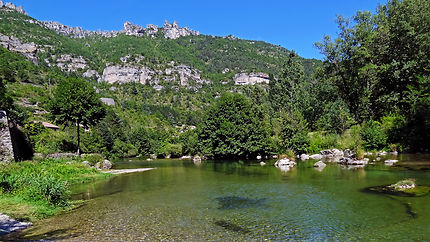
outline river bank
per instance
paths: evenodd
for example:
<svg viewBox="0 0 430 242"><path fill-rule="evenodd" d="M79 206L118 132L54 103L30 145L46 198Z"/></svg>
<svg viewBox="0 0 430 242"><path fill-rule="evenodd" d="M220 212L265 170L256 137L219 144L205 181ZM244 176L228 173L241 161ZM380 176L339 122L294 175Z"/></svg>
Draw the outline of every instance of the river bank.
<svg viewBox="0 0 430 242"><path fill-rule="evenodd" d="M71 185L93 182L111 177L114 174L103 173L93 168L88 167L78 158L70 159L45 159L5 164L0 165L0 228L2 233L11 232L25 228L33 222L49 217L64 211L72 209L78 202L72 201L69 199Z"/></svg>

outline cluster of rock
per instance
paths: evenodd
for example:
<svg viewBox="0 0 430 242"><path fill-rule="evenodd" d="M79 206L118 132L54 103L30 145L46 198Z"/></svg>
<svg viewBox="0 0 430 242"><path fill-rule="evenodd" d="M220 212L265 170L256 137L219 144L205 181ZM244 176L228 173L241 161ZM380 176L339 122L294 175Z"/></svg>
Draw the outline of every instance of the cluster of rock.
<svg viewBox="0 0 430 242"><path fill-rule="evenodd" d="M0 8L6 8L17 11L18 12L25 15L28 15L25 10L24 10L22 6L16 6L15 4L8 2L4 3L0 0Z"/></svg>
<svg viewBox="0 0 430 242"><path fill-rule="evenodd" d="M141 26L132 24L131 22L126 21L123 25L123 30L119 31L93 31L85 30L80 27L71 27L60 23L55 21L44 21L40 23L47 28L52 30L59 34L69 36L75 38L84 38L94 36L99 36L108 38L112 38L122 34L139 37L148 36L152 38L156 37L159 31L159 26L152 24L148 24L145 29ZM169 23L166 20L162 31L164 38L175 39L191 35L201 35L198 31L191 30L187 27L179 27L176 21Z"/></svg>
<svg viewBox="0 0 430 242"><path fill-rule="evenodd" d="M111 84L117 83L120 84L133 82L138 83L152 85L157 90L163 89L162 82L177 82L180 86L201 88L204 83L209 83L209 81L201 78L199 70L183 65L168 67L163 70L152 70L147 67L128 64L122 65L112 65L105 68L102 75L99 79L99 81L105 81Z"/></svg>
<svg viewBox="0 0 430 242"><path fill-rule="evenodd" d="M233 80L235 83L235 85L246 85L265 84L269 84L270 82L269 75L265 73L257 72L259 73L239 73L234 76Z"/></svg>
<svg viewBox="0 0 430 242"><path fill-rule="evenodd" d="M90 162L86 161L83 161L82 164L87 167L93 167L97 169L100 170L110 170L112 167L113 166L111 162L110 161L105 159L105 160L101 162L97 162L94 166L92 166Z"/></svg>
<svg viewBox="0 0 430 242"><path fill-rule="evenodd" d="M173 23L168 23L166 19L165 22L163 29L163 33L165 38L172 39L176 39L180 37L183 37L191 35L199 35L201 34L197 31L191 30L187 27L180 28L175 20Z"/></svg>
<svg viewBox="0 0 430 242"><path fill-rule="evenodd" d="M356 153L348 149L343 151L338 149L328 149L326 150L322 150L319 154L307 155L309 154L304 154L297 156L300 160L305 161L310 159L319 161L314 164L314 168L319 171L322 171L326 166L326 162L339 164L343 167L350 169L363 168L369 163L370 159L368 158L358 159ZM284 171L288 171L289 170L296 165L296 163L286 158L276 161L275 166ZM385 165L391 166L399 160L392 160L388 159L384 161ZM389 155L387 152L378 152L376 160L381 160L381 156ZM397 152L391 152L390 155L397 155ZM374 155L369 153L365 153L368 155Z"/></svg>
<svg viewBox="0 0 430 242"><path fill-rule="evenodd" d="M282 171L284 172L288 171L296 165L296 162L287 158L283 158L283 159L278 160L274 165Z"/></svg>
<svg viewBox="0 0 430 242"><path fill-rule="evenodd" d="M82 56L78 56L76 57L72 55L66 54L62 54L64 55L61 55L57 58L54 57L56 62L56 66L60 68L62 70L68 72L74 72L81 69L85 69L88 68L87 62L86 61ZM85 75L89 75L88 71L83 74Z"/></svg>
<svg viewBox="0 0 430 242"><path fill-rule="evenodd" d="M36 55L37 51L37 47L36 46L33 42L31 43L23 43L17 38L13 36L9 37L0 33L0 44L2 47L14 52L17 52L22 54L28 59L32 61L36 64L38 64L38 61Z"/></svg>

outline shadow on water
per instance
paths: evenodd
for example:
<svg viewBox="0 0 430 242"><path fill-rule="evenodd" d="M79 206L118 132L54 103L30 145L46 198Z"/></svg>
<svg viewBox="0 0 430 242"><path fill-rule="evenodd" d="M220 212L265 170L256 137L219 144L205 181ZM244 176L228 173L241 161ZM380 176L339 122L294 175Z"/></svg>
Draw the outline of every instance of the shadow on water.
<svg viewBox="0 0 430 242"><path fill-rule="evenodd" d="M54 230L43 234L35 235L30 235L25 232L22 231L9 234L2 237L0 235L0 240L3 241L49 241L64 240L68 240L74 238L78 236L78 234L69 233L71 229L57 229L59 230Z"/></svg>
<svg viewBox="0 0 430 242"><path fill-rule="evenodd" d="M219 205L218 209L237 209L255 207L264 207L266 206L265 202L266 198L255 199L243 197L235 196L228 196L224 197L220 197L215 199L217 200Z"/></svg>
<svg viewBox="0 0 430 242"><path fill-rule="evenodd" d="M245 228L231 222L224 220L219 220L214 222L215 225L222 227L227 230L228 230L245 234L250 232L249 230Z"/></svg>

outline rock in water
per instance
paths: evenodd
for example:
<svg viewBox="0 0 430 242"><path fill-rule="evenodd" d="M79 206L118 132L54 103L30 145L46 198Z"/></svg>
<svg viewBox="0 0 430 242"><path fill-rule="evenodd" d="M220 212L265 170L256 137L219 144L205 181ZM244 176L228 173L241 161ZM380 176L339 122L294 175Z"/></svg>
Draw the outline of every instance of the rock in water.
<svg viewBox="0 0 430 242"><path fill-rule="evenodd" d="M326 165L324 162L320 161L319 161L315 163L314 166L315 167L325 167Z"/></svg>
<svg viewBox="0 0 430 242"><path fill-rule="evenodd" d="M276 168L281 168L281 170L284 168L289 168L287 169L294 167L296 164L296 162L292 161L287 158L283 158L285 159L282 159L278 161L274 164Z"/></svg>
<svg viewBox="0 0 430 242"><path fill-rule="evenodd" d="M384 161L385 165L390 166L391 166L398 162L398 160L386 160Z"/></svg>

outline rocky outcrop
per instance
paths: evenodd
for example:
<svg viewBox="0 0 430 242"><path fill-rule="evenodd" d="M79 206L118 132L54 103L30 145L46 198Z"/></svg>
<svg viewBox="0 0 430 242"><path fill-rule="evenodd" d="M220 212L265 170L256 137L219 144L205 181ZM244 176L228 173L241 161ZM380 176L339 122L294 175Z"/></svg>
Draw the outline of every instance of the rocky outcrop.
<svg viewBox="0 0 430 242"><path fill-rule="evenodd" d="M56 66L58 67L62 70L68 72L73 72L81 69L85 69L88 68L87 62L86 61L82 56L78 56L76 57L72 55L65 54L63 55L59 55L61 56L56 59Z"/></svg>
<svg viewBox="0 0 430 242"><path fill-rule="evenodd" d="M269 75L265 73L239 73L234 76L233 80L235 83L235 85L246 85L265 84L270 84Z"/></svg>
<svg viewBox="0 0 430 242"><path fill-rule="evenodd" d="M98 79L100 76L97 71L89 69L85 72L84 72L82 76L86 78L94 78Z"/></svg>
<svg viewBox="0 0 430 242"><path fill-rule="evenodd" d="M16 6L15 4L8 2L5 4L1 1L0 2L0 8L5 7L16 11L22 14L27 15L28 15L25 10L24 10L22 6Z"/></svg>
<svg viewBox="0 0 430 242"><path fill-rule="evenodd" d="M175 20L173 23L168 23L166 19L165 22L163 29L163 33L165 38L170 39L176 39L180 37L183 37L191 35L199 35L201 34L197 31L195 31L191 30L187 27L180 28Z"/></svg>
<svg viewBox="0 0 430 242"><path fill-rule="evenodd" d="M209 83L209 80L201 79L199 70L193 69L188 66L184 65L169 67L163 70L152 70L144 66L140 66L128 64L124 65L113 65L105 68L101 77L100 80L105 81L111 84L116 83L123 84L133 82L152 85L156 90L160 90L164 87L160 85L160 81L175 82L180 86L189 87L201 88L204 83ZM123 57L123 62L127 64L127 58Z"/></svg>
<svg viewBox="0 0 430 242"><path fill-rule="evenodd" d="M157 25L150 24L146 26L145 33L146 35L152 38L155 38L158 32L158 30L159 30Z"/></svg>
<svg viewBox="0 0 430 242"><path fill-rule="evenodd" d="M5 111L0 111L0 163L8 163L13 161L14 159L14 153L13 149L11 136L9 128L8 119Z"/></svg>
<svg viewBox="0 0 430 242"><path fill-rule="evenodd" d="M97 35L100 36L108 38L115 37L120 33L117 31L91 31L85 30L80 27L71 27L60 23L56 21L42 21L41 24L47 28L54 31L58 34L65 35L74 38L84 38Z"/></svg>
<svg viewBox="0 0 430 242"><path fill-rule="evenodd" d="M11 36L11 37L1 34L0 35L0 45L9 50L13 52L17 52L22 54L28 59L32 61L36 64L38 64L38 61L36 55L37 51L37 47L36 46L33 42L31 43L22 43L18 38Z"/></svg>
<svg viewBox="0 0 430 242"><path fill-rule="evenodd" d="M156 25L150 24L146 26L146 29L141 26L132 24L128 21L123 24L123 30L119 31L93 31L85 30L80 27L71 27L60 23L55 21L44 21L40 23L47 28L52 30L59 34L69 36L75 38L85 38L93 36L99 36L107 38L115 37L123 33L127 35L139 37L148 36L154 39L157 35L160 28ZM172 23L165 22L163 32L163 37L171 39L176 39L183 36L196 35L201 34L197 31L191 30L187 27L180 28L176 21Z"/></svg>
<svg viewBox="0 0 430 242"><path fill-rule="evenodd" d="M116 83L122 84L125 83L135 82L144 84L151 79L155 72L145 67L126 66L112 65L114 66L109 66L105 68L102 75L101 80L105 81L111 84Z"/></svg>
<svg viewBox="0 0 430 242"><path fill-rule="evenodd" d="M133 24L129 22L125 22L123 25L123 30L125 33L127 35L139 37L142 37L144 35L145 31L146 30L142 27L138 25L133 25Z"/></svg>

